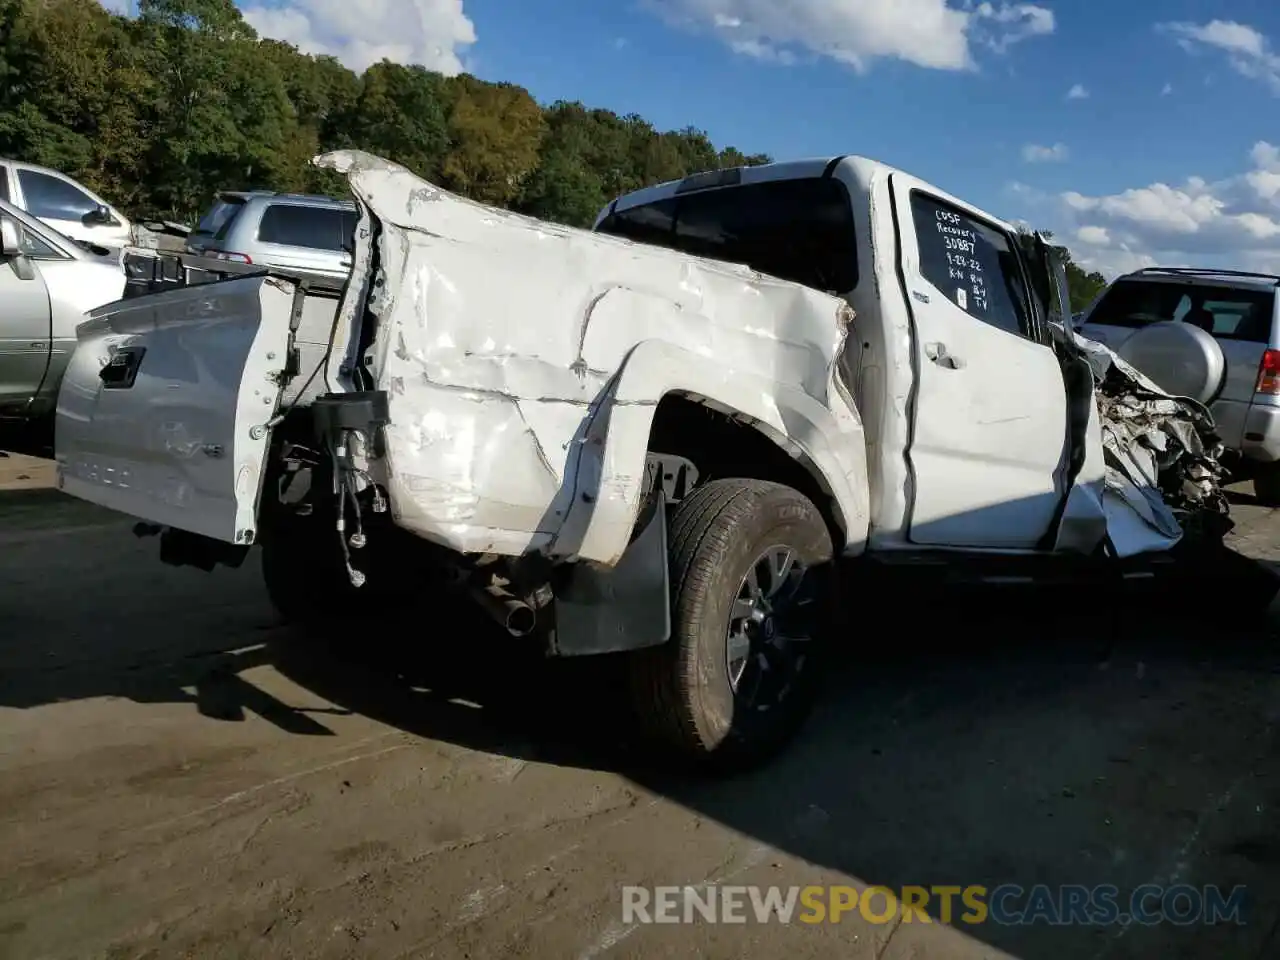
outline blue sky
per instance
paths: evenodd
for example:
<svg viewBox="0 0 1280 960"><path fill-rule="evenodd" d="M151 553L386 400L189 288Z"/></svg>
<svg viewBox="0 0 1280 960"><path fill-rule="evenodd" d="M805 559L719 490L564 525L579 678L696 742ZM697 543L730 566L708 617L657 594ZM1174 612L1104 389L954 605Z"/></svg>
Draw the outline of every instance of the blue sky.
<svg viewBox="0 0 1280 960"><path fill-rule="evenodd" d="M262 33L336 55L358 70L380 56L522 84L544 103L563 98L643 115L664 129L694 124L718 143L782 158L856 152L895 164L1003 217L1054 230L1080 259L1109 273L1146 263L1209 263L1280 269L1280 97L1280 3L1270 0L1041 0L1029 4L968 0L240 0L246 17Z"/></svg>

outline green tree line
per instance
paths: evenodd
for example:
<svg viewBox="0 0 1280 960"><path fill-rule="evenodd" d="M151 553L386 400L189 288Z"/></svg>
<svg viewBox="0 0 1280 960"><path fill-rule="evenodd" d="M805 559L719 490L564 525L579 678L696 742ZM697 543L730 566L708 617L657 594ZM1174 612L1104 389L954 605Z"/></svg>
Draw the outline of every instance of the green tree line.
<svg viewBox="0 0 1280 960"><path fill-rule="evenodd" d="M768 163L770 156L717 147L697 128L660 132L644 118L562 101L543 107L522 87L462 75L449 78L417 66L381 61L358 75L332 57L305 55L289 44L258 37L231 0L140 0L132 19L109 13L95 0L0 0L0 155L54 167L82 181L134 216L195 222L219 190L257 188L299 192L344 193L340 178L310 166L310 158L327 150L355 147L386 157L459 194L554 221L585 227L611 198L633 189L708 169Z"/></svg>

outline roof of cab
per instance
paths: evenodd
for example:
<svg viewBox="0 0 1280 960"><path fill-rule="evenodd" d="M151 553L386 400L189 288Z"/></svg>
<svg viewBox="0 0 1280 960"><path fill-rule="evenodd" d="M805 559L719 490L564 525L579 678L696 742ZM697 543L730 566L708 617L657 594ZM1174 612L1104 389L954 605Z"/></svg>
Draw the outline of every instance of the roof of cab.
<svg viewBox="0 0 1280 960"><path fill-rule="evenodd" d="M866 184L878 176L899 173L906 177L911 174L877 160L857 155L836 155L709 171L643 188L617 197L599 213L595 223L596 228L609 215L618 211L656 202L696 190L779 180L829 176L841 165L846 165L856 171L859 180ZM1003 227L1012 229L1012 225L995 216L972 205L933 185L928 186L939 198L973 210Z"/></svg>
<svg viewBox="0 0 1280 960"><path fill-rule="evenodd" d="M607 208L606 212L613 212L662 200L693 189L700 189L696 185L698 181L722 176L737 175L737 182L759 182L771 180L796 179L821 176L829 167L833 168L844 157L828 157L776 162L762 165L738 167L695 173L680 179L663 182L619 196ZM707 188L729 184L706 182ZM692 188L684 185L695 184Z"/></svg>

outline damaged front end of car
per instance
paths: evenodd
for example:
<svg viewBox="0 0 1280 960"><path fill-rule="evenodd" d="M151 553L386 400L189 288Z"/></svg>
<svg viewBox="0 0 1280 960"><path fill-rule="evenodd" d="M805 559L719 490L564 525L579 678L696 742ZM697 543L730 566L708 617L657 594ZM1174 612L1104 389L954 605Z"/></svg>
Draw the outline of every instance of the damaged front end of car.
<svg viewBox="0 0 1280 960"><path fill-rule="evenodd" d="M1105 520L1104 550L1111 556L1125 557L1170 550L1179 545L1216 547L1233 527L1224 487L1228 474L1220 460L1225 450L1210 410L1194 399L1170 395L1108 348L1077 333L1065 306L1070 300L1064 255L1038 233L1022 238L1032 288L1050 322L1054 346L1061 361L1078 422L1082 423L1096 411L1101 439L1103 467L1097 483L1083 486L1086 495L1096 496L1095 515Z"/></svg>

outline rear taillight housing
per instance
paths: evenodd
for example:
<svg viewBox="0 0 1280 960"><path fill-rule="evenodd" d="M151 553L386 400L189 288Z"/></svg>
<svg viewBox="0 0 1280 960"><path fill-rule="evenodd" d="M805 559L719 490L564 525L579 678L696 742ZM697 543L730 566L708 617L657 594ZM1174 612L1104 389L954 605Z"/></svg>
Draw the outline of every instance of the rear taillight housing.
<svg viewBox="0 0 1280 960"><path fill-rule="evenodd" d="M1264 353L1260 363L1256 388L1256 393L1269 396L1280 396L1280 350L1267 349Z"/></svg>

